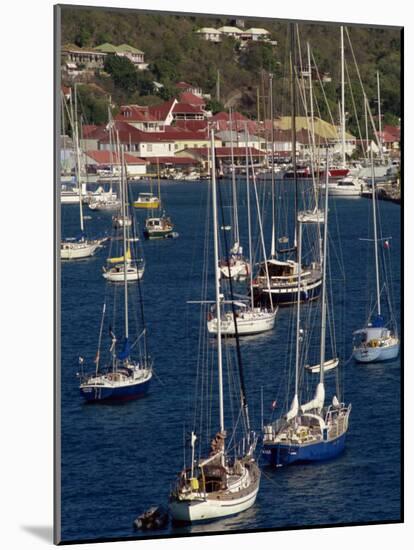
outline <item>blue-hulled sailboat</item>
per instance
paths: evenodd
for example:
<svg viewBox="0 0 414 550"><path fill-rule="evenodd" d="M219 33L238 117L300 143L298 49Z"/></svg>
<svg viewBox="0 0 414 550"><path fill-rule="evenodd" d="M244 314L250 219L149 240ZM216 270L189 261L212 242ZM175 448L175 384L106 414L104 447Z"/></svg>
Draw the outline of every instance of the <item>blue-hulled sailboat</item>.
<svg viewBox="0 0 414 550"><path fill-rule="evenodd" d="M390 310L390 322L387 324L383 315L381 307L380 269L378 243L382 239L378 239L377 218L377 209L376 190L374 176L372 176L372 201L374 240L375 267L376 277L376 312L368 321L364 328L354 332L354 339L353 356L355 360L362 363L381 362L395 359L399 353L400 344L398 336L397 324ZM388 302L391 310L391 303L389 299ZM387 239L384 244L388 247ZM385 291L388 289L384 286Z"/></svg>
<svg viewBox="0 0 414 550"><path fill-rule="evenodd" d="M133 243L127 244L127 224L123 223L122 227L123 233L123 271L124 275L123 288L123 314L110 317L116 320L120 317L120 324L123 328L123 334L118 338L113 327L109 325L110 346L109 351L109 359L105 365L101 366L100 356L101 352L102 337L105 321L107 317L107 297L104 303L102 314L94 372L88 374L83 372L83 359L80 358L81 369L80 380L80 393L87 402L101 402L124 401L135 399L144 395L148 390L152 377L152 360L148 353L141 294L140 281L138 277L134 283L128 282L127 269L129 260L126 251ZM137 333L133 335L130 326L129 312L130 306L130 295L134 291L140 302L141 326L137 327ZM128 215L127 208L126 173L124 162L122 157L121 213L121 219L127 219ZM114 295L113 303L115 311L117 287L108 283ZM134 221L131 228L134 230Z"/></svg>
<svg viewBox="0 0 414 550"><path fill-rule="evenodd" d="M341 404L335 394L330 405L325 406L325 387L324 382L326 319L326 289L328 225L328 186L326 186L325 197L325 219L322 262L322 293L321 316L320 357L320 378L313 399L300 405L299 381L300 379L301 337L302 332L300 327L301 309L300 293L298 292L297 300L295 374L295 393L289 410L286 415L277 421L264 427L262 456L271 464L278 467L296 463L302 463L332 459L344 450L351 405ZM298 244L299 266L302 253L302 223L299 217ZM299 288L301 274L299 272Z"/></svg>

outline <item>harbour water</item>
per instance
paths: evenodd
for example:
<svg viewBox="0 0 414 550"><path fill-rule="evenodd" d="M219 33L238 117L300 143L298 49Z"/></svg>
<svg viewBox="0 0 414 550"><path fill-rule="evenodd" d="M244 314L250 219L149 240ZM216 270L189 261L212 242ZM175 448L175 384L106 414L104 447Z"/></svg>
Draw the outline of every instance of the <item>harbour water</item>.
<svg viewBox="0 0 414 550"><path fill-rule="evenodd" d="M183 434L189 431L192 410L199 311L196 305L186 303L200 298L200 276L203 262L205 205L208 189L208 182L162 182L162 198L179 234L179 239L143 242L146 269L143 281L144 303L150 346L156 375L149 393L145 398L122 405L86 405L79 396L78 355L91 365L95 355L105 286L102 270L106 257L106 248L90 259L64 263L61 270L61 339L62 541L143 536L149 537L190 533L274 529L287 527L386 521L399 521L401 514L401 435L400 412L401 379L400 360L382 364L360 365L350 360L353 331L365 325L367 304L367 243L358 239L368 236L371 202L356 198L333 197L330 206L331 225L340 234L345 280L339 272L333 276L338 302L337 320L343 325L338 333L338 347L345 364L341 376L345 400L353 404L345 453L332 462L275 469L264 467L260 490L255 506L238 516L202 525L179 527L170 526L164 531L133 532L133 519L154 504L167 504L169 491L176 475L183 467ZM253 427L260 432L262 387L265 421L270 419L272 401L277 400L276 416L285 412L286 390L289 381L286 338L291 322L292 309L280 309L274 331L242 340L242 350L249 403ZM392 236L390 254L392 262L396 316L400 323L400 206L389 202L380 202L383 236ZM62 206L62 236L72 236L78 233L78 205ZM110 230L111 212L89 212L88 229L92 234ZM327 396L335 390L335 373L326 373ZM133 184L134 194L148 190L146 183ZM246 202L242 200L239 216L243 219ZM145 213L136 212L142 228Z"/></svg>

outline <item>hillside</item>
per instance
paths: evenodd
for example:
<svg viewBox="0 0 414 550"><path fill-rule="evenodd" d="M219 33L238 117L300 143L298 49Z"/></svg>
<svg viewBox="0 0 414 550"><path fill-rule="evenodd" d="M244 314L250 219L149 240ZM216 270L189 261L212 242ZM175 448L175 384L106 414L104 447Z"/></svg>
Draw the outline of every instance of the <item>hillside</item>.
<svg viewBox="0 0 414 550"><path fill-rule="evenodd" d="M263 27L270 31L272 40L277 41L277 46L258 42L250 44L242 50L233 38L224 38L220 44L205 41L194 32L204 26L217 28L223 25L237 24L228 17L170 16L103 9L66 8L62 6L62 44L72 43L80 47L93 47L106 42L117 44L127 43L145 52L145 59L149 64L149 70L139 77L145 81L139 89L126 89L108 77L96 76L95 83L113 97L115 102L153 103L159 100L145 83L156 79L164 85L164 100L174 93L173 84L180 80L188 81L201 87L215 99L218 70L220 74L220 101L225 105L227 101L244 113L254 118L257 113L257 88L261 96L268 96L266 71L275 74L274 82L275 114L289 113L289 35L287 22L273 20L244 19L245 28ZM376 71L380 72L382 109L386 123L397 123L400 116L400 64L401 37L399 29L383 28L349 27L349 32L363 82L374 113L376 112ZM337 117L340 94L340 39L338 25L305 24L299 23L300 46L303 68L307 67L305 42L309 41L319 72L329 73L333 80L325 85L325 91L333 117ZM362 96L349 45L345 39L345 54L357 110L362 113ZM315 95L321 116L328 119L329 114L318 83L315 82ZM351 104L348 119L349 128L356 127ZM299 47L296 66L300 67ZM350 97L348 86L346 96Z"/></svg>

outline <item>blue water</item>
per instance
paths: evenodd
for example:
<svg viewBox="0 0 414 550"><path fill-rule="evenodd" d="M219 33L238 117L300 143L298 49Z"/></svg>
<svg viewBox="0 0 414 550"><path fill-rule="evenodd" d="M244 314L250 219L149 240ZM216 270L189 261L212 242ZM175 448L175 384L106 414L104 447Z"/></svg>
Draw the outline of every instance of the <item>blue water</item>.
<svg viewBox="0 0 414 550"><path fill-rule="evenodd" d="M101 274L107 251L102 249L94 258L62 264L61 323L62 498L61 503L62 541L91 539L240 530L273 529L295 526L399 520L401 516L400 360L384 364L358 365L351 360L346 363L341 376L344 400L353 404L345 453L332 462L275 469L264 467L259 495L253 508L237 516L205 525L175 528L171 526L164 531L137 533L132 528L133 519L153 504L166 504L171 485L183 465L183 431L188 429L191 418L195 371L193 365L197 350L198 308L185 302L200 298L200 277L203 260L205 203L208 183L162 182L162 197L180 235L178 239L143 242L146 265L143 286L150 349L157 375L147 397L122 405L86 405L80 397L77 377L79 353L91 364L96 351L105 284ZM373 278L372 269L367 273L368 244L358 238L368 236L371 200L338 197L331 200L332 247L338 249L338 229L345 270L345 283L339 269L332 265L336 303L336 320L341 326L337 333L338 347L345 362L350 356L353 330L363 327L367 313L367 277ZM272 332L242 340L242 350L250 411L254 428L259 432L261 423L261 394L263 390L265 421L269 419L271 402L277 397L276 415L283 413L291 380L286 358L286 340L293 310L287 308L279 310L275 328ZM387 202L380 202L383 236L391 236L391 253L397 321L400 317L400 206ZM71 237L78 232L78 207L67 205L62 208L62 235ZM87 221L89 232L94 233L110 230L110 213L84 211L93 218ZM327 399L335 390L335 373L326 373ZM134 193L148 190L148 185L134 183ZM224 185L224 196L228 196L229 186ZM137 212L137 216L142 222L145 213ZM246 208L242 199L241 216Z"/></svg>

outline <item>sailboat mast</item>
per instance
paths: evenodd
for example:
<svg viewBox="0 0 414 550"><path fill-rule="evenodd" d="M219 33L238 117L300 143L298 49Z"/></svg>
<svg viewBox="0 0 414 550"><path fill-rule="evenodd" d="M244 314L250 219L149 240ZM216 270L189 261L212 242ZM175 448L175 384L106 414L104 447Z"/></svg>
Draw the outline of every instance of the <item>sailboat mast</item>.
<svg viewBox="0 0 414 550"><path fill-rule="evenodd" d="M125 319L125 339L128 339L129 335L128 303L128 292L127 269L127 234L126 211L126 184L124 158L124 151L122 147L121 152L121 178L122 198L121 215L123 222L123 249L124 279L124 307L125 311L124 315Z"/></svg>
<svg viewBox="0 0 414 550"><path fill-rule="evenodd" d="M248 232L249 264L251 265L249 278L250 286L251 308L254 308L253 280L252 252L252 236L251 221L250 198L249 166L248 147L248 140L247 127L246 130L246 188L247 210L248 228Z"/></svg>
<svg viewBox="0 0 414 550"><path fill-rule="evenodd" d="M342 152L342 167L345 168L346 166L345 141L345 75L344 66L345 68L344 53L344 45L343 26L340 27L341 39L341 130Z"/></svg>
<svg viewBox="0 0 414 550"><path fill-rule="evenodd" d="M235 169L234 160L233 137L233 129L232 110L230 107L229 111L230 123L230 141L231 157L232 179L232 188L233 210L233 225L234 227L233 232L234 244L239 243L239 231L238 220L237 199L236 184Z"/></svg>
<svg viewBox="0 0 414 550"><path fill-rule="evenodd" d="M329 194L328 187L328 152L327 150L326 161L325 190L324 226L323 250L322 261L322 292L321 315L321 328L320 351L320 383L323 384L324 382L325 346L326 336L326 277L327 255L328 229L328 198Z"/></svg>
<svg viewBox="0 0 414 550"><path fill-rule="evenodd" d="M217 328L217 347L218 369L219 395L219 409L220 431L224 433L224 410L222 360L222 346L221 323L221 310L220 285L219 258L218 229L217 196L216 181L215 151L214 153L214 129L211 127L211 163L212 169L211 174L212 194L213 216L214 250L214 262L215 280L216 302Z"/></svg>
<svg viewBox="0 0 414 550"><path fill-rule="evenodd" d="M381 111L381 107L380 90L380 86L379 71L377 71L377 80L378 100L378 128L379 126L378 138L380 150L380 157L382 161L383 148L382 145L382 130Z"/></svg>
<svg viewBox="0 0 414 550"><path fill-rule="evenodd" d="M274 136L273 95L273 75L271 72L269 75L269 84L270 106L271 133L271 164L270 162L271 170L271 187L272 209L272 229L271 248L271 252L270 257L273 258L275 257L275 234L276 230L275 223L275 185L274 162Z"/></svg>
<svg viewBox="0 0 414 550"><path fill-rule="evenodd" d="M297 174L296 151L296 72L295 37L294 26L291 22L291 49L290 58L291 80L291 84L292 88L291 93L291 103L292 101L291 110L292 144L292 155L293 173L295 189L295 242L296 256L298 256L298 250L296 241L297 237L298 227L298 187Z"/></svg>
<svg viewBox="0 0 414 550"><path fill-rule="evenodd" d="M374 240L375 261L376 277L376 285L377 303L377 307L378 315L381 315L380 290L380 279L379 268L378 245L377 229L376 208L376 190L374 174L374 169L372 151L371 152L371 173L372 175L371 180L372 190L373 212Z"/></svg>
<svg viewBox="0 0 414 550"><path fill-rule="evenodd" d="M80 225L81 233L85 232L84 231L83 206L82 201L82 195L81 172L80 152L79 141L78 125L77 110L77 93L76 89L77 85L75 82L74 87L74 131L76 154L76 163L77 179L79 191L80 220Z"/></svg>
<svg viewBox="0 0 414 550"><path fill-rule="evenodd" d="M114 164L113 153L112 134L113 130L112 123L112 118L111 114L110 105L111 100L109 98L108 109L108 117L109 139L109 148L110 152L109 154L111 166L110 171L110 186L109 190L110 194L110 199L112 198L113 186L113 180Z"/></svg>
<svg viewBox="0 0 414 550"><path fill-rule="evenodd" d="M298 281L297 304L296 333L295 365L295 396L298 397L299 387L299 377L300 355L300 327L301 305L301 273L302 269L301 265L302 261L302 224L299 220L298 225Z"/></svg>

